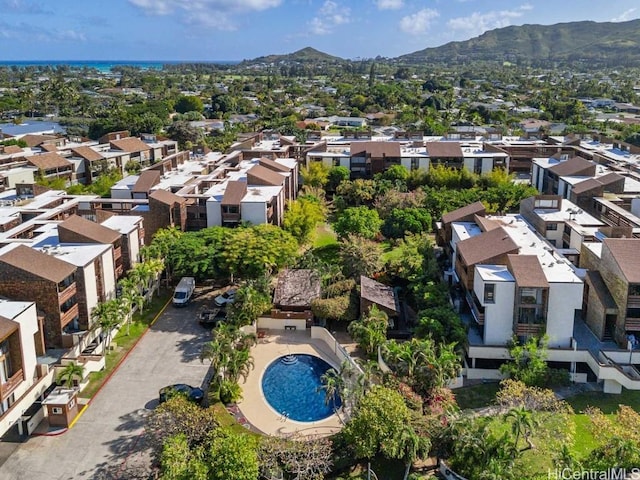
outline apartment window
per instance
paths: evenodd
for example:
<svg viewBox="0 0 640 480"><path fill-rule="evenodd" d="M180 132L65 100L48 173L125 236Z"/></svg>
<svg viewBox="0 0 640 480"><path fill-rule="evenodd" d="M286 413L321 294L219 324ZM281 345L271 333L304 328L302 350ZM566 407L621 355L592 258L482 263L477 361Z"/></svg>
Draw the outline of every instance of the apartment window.
<svg viewBox="0 0 640 480"><path fill-rule="evenodd" d="M340 159L338 158L333 158L332 161L332 165L335 167L340 166Z"/></svg>
<svg viewBox="0 0 640 480"><path fill-rule="evenodd" d="M419 159L417 158L411 158L411 167L410 165L411 170L418 170L419 168Z"/></svg>
<svg viewBox="0 0 640 480"><path fill-rule="evenodd" d="M495 303L495 284L485 284L484 287L484 302L487 303Z"/></svg>
<svg viewBox="0 0 640 480"><path fill-rule="evenodd" d="M626 313L626 317L629 318L640 318L640 308L628 308Z"/></svg>
<svg viewBox="0 0 640 480"><path fill-rule="evenodd" d="M628 295L631 296L640 296L640 284L630 284L629 287Z"/></svg>
<svg viewBox="0 0 640 480"><path fill-rule="evenodd" d="M556 231L558 228L558 224L556 223L547 223L546 228L547 231Z"/></svg>
<svg viewBox="0 0 640 480"><path fill-rule="evenodd" d="M533 288L521 288L520 297L520 303L529 304L536 304L540 303L538 300L538 290Z"/></svg>

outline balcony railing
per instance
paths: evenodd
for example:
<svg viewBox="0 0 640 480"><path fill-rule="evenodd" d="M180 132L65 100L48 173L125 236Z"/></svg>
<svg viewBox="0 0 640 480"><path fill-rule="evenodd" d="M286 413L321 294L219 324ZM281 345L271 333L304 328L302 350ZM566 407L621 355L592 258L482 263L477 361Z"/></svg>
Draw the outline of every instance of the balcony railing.
<svg viewBox="0 0 640 480"><path fill-rule="evenodd" d="M60 292L58 296L60 305L67 301L68 300L74 295L77 293L76 283L74 282L61 292Z"/></svg>
<svg viewBox="0 0 640 480"><path fill-rule="evenodd" d="M471 309L472 315L477 323L480 325L484 325L485 316L484 312L476 303L472 297L470 293L467 292L466 296L467 302Z"/></svg>
<svg viewBox="0 0 640 480"><path fill-rule="evenodd" d="M61 312L61 318L60 316L61 325L65 325L79 314L79 306L76 304L71 307L67 312Z"/></svg>
<svg viewBox="0 0 640 480"><path fill-rule="evenodd" d="M518 336L536 336L544 332L544 325L540 324L516 323L515 334Z"/></svg>
<svg viewBox="0 0 640 480"><path fill-rule="evenodd" d="M632 331L636 331L636 332L640 331L640 318L626 318L625 321L625 330Z"/></svg>
<svg viewBox="0 0 640 480"><path fill-rule="evenodd" d="M24 370L20 369L4 383L0 384L0 401L6 400L20 384L24 379L23 371Z"/></svg>

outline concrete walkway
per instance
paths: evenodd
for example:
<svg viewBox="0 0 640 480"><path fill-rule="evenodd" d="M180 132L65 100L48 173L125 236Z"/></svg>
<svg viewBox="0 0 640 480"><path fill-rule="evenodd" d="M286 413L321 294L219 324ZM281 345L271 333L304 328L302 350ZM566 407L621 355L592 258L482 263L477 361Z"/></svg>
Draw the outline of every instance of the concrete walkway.
<svg viewBox="0 0 640 480"><path fill-rule="evenodd" d="M282 415L270 407L266 401L262 392L261 381L265 370L272 361L287 354L311 354L322 358L335 368L340 369L339 360L324 342L311 338L309 332L269 330L264 338L260 338L258 343L251 351L254 361L254 368L248 376L245 382L241 384L243 391L243 400L237 404L242 415L238 418L242 421L246 420L251 427L260 432L271 435L286 436L294 434L303 435L330 435L342 429L342 424L337 415L333 415L323 420L315 422L299 422L288 419L283 419Z"/></svg>

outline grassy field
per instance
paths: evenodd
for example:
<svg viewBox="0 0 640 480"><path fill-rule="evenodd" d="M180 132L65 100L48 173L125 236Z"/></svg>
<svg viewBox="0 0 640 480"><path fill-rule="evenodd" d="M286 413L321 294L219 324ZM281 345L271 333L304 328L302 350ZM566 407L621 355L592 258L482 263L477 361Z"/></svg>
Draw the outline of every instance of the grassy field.
<svg viewBox="0 0 640 480"><path fill-rule="evenodd" d="M316 248L322 248L330 245L334 245L338 243L336 234L335 233L328 224L320 224L316 229L314 236L313 247Z"/></svg>
<svg viewBox="0 0 640 480"><path fill-rule="evenodd" d="M79 395L84 398L91 398L99 389L105 380L131 348L147 329L153 320L167 303L171 297L171 291L161 291L160 296L154 296L150 304L146 306L142 314L136 312L130 325L128 335L126 325L123 325L112 341L118 346L114 350L106 354L105 368L98 372L91 373L89 382Z"/></svg>
<svg viewBox="0 0 640 480"><path fill-rule="evenodd" d="M499 383L495 382L485 383L467 387L465 387L454 390L455 397L458 404L461 409L474 409L492 405L495 400L496 394L499 389Z"/></svg>

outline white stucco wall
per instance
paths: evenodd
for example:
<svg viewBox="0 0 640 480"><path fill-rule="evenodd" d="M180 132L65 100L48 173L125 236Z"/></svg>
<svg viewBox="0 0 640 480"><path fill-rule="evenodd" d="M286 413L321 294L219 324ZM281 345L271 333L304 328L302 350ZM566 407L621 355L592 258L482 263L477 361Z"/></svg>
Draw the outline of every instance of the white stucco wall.
<svg viewBox="0 0 640 480"><path fill-rule="evenodd" d="M103 282L105 298L110 299L115 298L116 286L115 270L114 265L113 249L111 248L102 254Z"/></svg>
<svg viewBox="0 0 640 480"><path fill-rule="evenodd" d="M241 205L242 213L242 220L250 222L255 225L267 223L267 210L265 202L247 202L243 201Z"/></svg>
<svg viewBox="0 0 640 480"><path fill-rule="evenodd" d="M86 315L91 319L91 313L93 309L98 303L97 278L94 264L93 262L79 270L82 272L85 289L85 295L87 307Z"/></svg>
<svg viewBox="0 0 640 480"><path fill-rule="evenodd" d="M38 323L35 303L33 303L21 313L12 319L20 324L20 335L23 364L23 369L25 380L14 391L16 399L21 397L33 384L33 379L36 373L36 365L37 363L34 339L34 335L38 330Z"/></svg>
<svg viewBox="0 0 640 480"><path fill-rule="evenodd" d="M131 232L127 237L131 264L134 265L138 262L140 247L140 243L139 232L137 229Z"/></svg>
<svg viewBox="0 0 640 480"><path fill-rule="evenodd" d="M549 347L569 347L570 345L573 332L575 310L581 309L582 305L583 291L583 283L550 283L547 319L547 328L546 332L549 338Z"/></svg>
<svg viewBox="0 0 640 480"><path fill-rule="evenodd" d="M515 286L515 282L507 281L484 281L476 270L474 277L474 291L481 304L485 307L484 334L484 343L487 345L504 345L513 337L513 317ZM484 303L484 289L485 283L493 283L495 286L494 303Z"/></svg>
<svg viewBox="0 0 640 480"><path fill-rule="evenodd" d="M218 226L222 226L221 207L221 202L212 197L207 200L206 204L207 222L207 227Z"/></svg>
<svg viewBox="0 0 640 480"><path fill-rule="evenodd" d="M34 170L24 168L22 169L10 169L2 173L8 178L8 184L9 188L15 188L17 183L34 183Z"/></svg>

